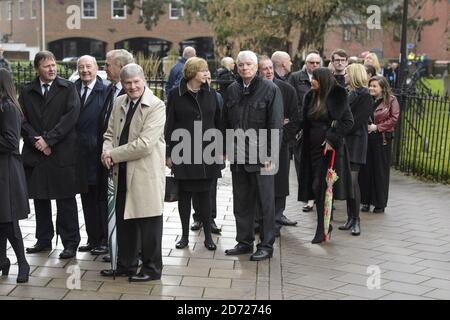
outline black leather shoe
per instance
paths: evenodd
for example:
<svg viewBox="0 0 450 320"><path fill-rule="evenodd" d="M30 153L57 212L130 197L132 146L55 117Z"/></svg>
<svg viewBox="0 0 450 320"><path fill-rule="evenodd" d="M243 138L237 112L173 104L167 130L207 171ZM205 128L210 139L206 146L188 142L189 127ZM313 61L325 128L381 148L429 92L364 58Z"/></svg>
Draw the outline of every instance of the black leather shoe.
<svg viewBox="0 0 450 320"><path fill-rule="evenodd" d="M186 238L181 238L181 240L177 242L176 247L178 249L182 249L188 246L189 242L190 241Z"/></svg>
<svg viewBox="0 0 450 320"><path fill-rule="evenodd" d="M84 246L80 246L78 249L79 252L86 252L91 251L94 247L90 244L88 242L88 244Z"/></svg>
<svg viewBox="0 0 450 320"><path fill-rule="evenodd" d="M157 278L146 274L139 273L139 274L129 277L129 282L143 282L156 280L160 280L160 277Z"/></svg>
<svg viewBox="0 0 450 320"><path fill-rule="evenodd" d="M211 251L213 251L217 249L217 247L215 243L213 242L206 242L205 240L204 244L207 249Z"/></svg>
<svg viewBox="0 0 450 320"><path fill-rule="evenodd" d="M191 230L193 231L197 231L201 229L203 226L201 221L194 221L191 226Z"/></svg>
<svg viewBox="0 0 450 320"><path fill-rule="evenodd" d="M302 211L305 212L309 212L313 210L313 206L310 206L307 204L303 206Z"/></svg>
<svg viewBox="0 0 450 320"><path fill-rule="evenodd" d="M94 255L99 255L106 254L110 251L108 251L108 247L104 246L99 246L94 248L89 252Z"/></svg>
<svg viewBox="0 0 450 320"><path fill-rule="evenodd" d="M246 245L238 243L233 249L231 249L225 250L225 254L228 255L236 255L245 254L253 252L253 247L251 246Z"/></svg>
<svg viewBox="0 0 450 320"><path fill-rule="evenodd" d="M369 212L370 210L370 205L364 204L363 204L360 210L362 212Z"/></svg>
<svg viewBox="0 0 450 320"><path fill-rule="evenodd" d="M271 258L272 256L272 252L266 251L268 250L258 249L255 253L251 255L250 260L253 261L260 261Z"/></svg>
<svg viewBox="0 0 450 320"><path fill-rule="evenodd" d="M221 228L218 228L214 220L212 220L211 225L211 233L216 234L221 234Z"/></svg>
<svg viewBox="0 0 450 320"><path fill-rule="evenodd" d="M37 253L44 251L51 251L52 249L52 248L51 244L46 244L36 243L33 247L25 249L28 254Z"/></svg>
<svg viewBox="0 0 450 320"><path fill-rule="evenodd" d="M375 207L373 210L373 213L384 213L384 208L379 208Z"/></svg>
<svg viewBox="0 0 450 320"><path fill-rule="evenodd" d="M67 259L72 258L76 256L76 249L68 248L66 248L60 253L59 258L62 259Z"/></svg>
<svg viewBox="0 0 450 320"><path fill-rule="evenodd" d="M103 262L107 262L110 263L111 261L111 256L110 255L106 255L102 257Z"/></svg>
<svg viewBox="0 0 450 320"><path fill-rule="evenodd" d="M297 222L295 221L293 221L287 218L286 216L282 215L281 218L281 224L284 226L296 226L297 224Z"/></svg>
<svg viewBox="0 0 450 320"><path fill-rule="evenodd" d="M346 225L340 226L337 228L340 230L350 230L352 227L354 223L355 222L353 218L348 218L346 223L344 224Z"/></svg>
<svg viewBox="0 0 450 320"><path fill-rule="evenodd" d="M121 269L116 270L115 273L114 273L112 269L105 269L100 271L100 275L106 277L111 277L115 276L120 277L129 277L132 275L131 273L124 270L119 270Z"/></svg>

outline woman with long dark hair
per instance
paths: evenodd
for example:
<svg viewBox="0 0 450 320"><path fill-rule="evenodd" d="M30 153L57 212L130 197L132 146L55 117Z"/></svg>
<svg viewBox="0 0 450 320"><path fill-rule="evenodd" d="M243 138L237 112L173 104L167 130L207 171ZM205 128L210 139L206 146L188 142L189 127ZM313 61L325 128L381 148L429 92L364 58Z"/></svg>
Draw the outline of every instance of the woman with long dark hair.
<svg viewBox="0 0 450 320"><path fill-rule="evenodd" d="M373 107L373 116L368 125L368 139L367 162L360 174L361 198L362 207L360 211L367 212L370 210L370 205L374 206L373 213L384 213L388 200L389 186L390 168L391 146L395 128L400 112L399 104L396 98L392 93L388 81L383 76L374 76L369 81L369 93L375 100Z"/></svg>
<svg viewBox="0 0 450 320"><path fill-rule="evenodd" d="M208 143L204 142L201 146L194 146L196 133L194 135L194 130L199 130L202 137L208 129L219 129L221 116L219 103L215 91L208 86L207 79L209 75L207 62L202 58L192 57L186 61L183 72L184 76L179 85L171 90L168 95L167 110L167 117L165 131L165 137L167 146L166 165L173 170L175 179L179 181L179 192L178 207L182 228L182 236L176 245L176 249L182 249L189 245L189 223L191 212L191 201L194 195L197 201L205 238L204 245L209 250L217 250L211 235L211 206L210 197L213 181L220 176L220 167L214 163L210 164L206 163L203 154ZM172 134L175 130L180 131L181 128L184 132L188 132L191 138L188 144L190 151L183 149L183 155L179 154L179 149L172 157L172 151L179 142L172 139ZM187 143L183 135L183 145ZM174 159L175 155L180 159Z"/></svg>
<svg viewBox="0 0 450 320"><path fill-rule="evenodd" d="M367 131L367 123L372 111L373 100L367 89L368 79L366 70L362 64L352 64L346 68L346 73L345 77L349 93L349 104L354 120L354 124L351 130L347 135L345 139L348 148L350 159L350 163L354 198L347 200L347 221L345 225L338 228L341 230L351 230L351 234L355 236L360 235L360 220L359 216L360 210L360 191L358 179L358 175L361 165L364 165L366 161L368 132Z"/></svg>
<svg viewBox="0 0 450 320"><path fill-rule="evenodd" d="M353 197L348 153L345 143L344 138L353 125L353 118L348 103L346 90L337 84L333 75L329 69L325 68L314 69L311 84L311 89L305 96L303 106L300 117L304 140L302 145L300 179L301 183L299 187L299 201L307 201L315 198L317 214L317 228L312 243L322 243L325 239L325 233L329 234L332 230L332 226L325 232L324 227L324 201L326 186L326 174L330 164L332 151L336 151L335 169L339 178L334 187L334 199L345 200Z"/></svg>
<svg viewBox="0 0 450 320"><path fill-rule="evenodd" d="M21 126L23 115L17 100L12 78L10 73L3 67L0 71L0 269L3 275L8 275L11 264L6 252L7 240L9 241L16 255L18 266L18 270L17 283L28 282L30 268L25 257L23 241L21 232L18 221L22 219L26 219L29 213L29 207L25 175L19 149Z"/></svg>

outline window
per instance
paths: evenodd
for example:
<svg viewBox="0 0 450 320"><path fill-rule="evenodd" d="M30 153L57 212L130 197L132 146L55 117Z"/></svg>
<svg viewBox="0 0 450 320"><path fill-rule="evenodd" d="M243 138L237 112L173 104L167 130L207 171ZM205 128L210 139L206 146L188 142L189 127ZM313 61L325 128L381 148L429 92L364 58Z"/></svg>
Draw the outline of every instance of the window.
<svg viewBox="0 0 450 320"><path fill-rule="evenodd" d="M36 19L37 9L37 7L36 0L30 0L30 15L31 19Z"/></svg>
<svg viewBox="0 0 450 320"><path fill-rule="evenodd" d="M352 31L351 30L351 26L349 25L345 25L343 28L343 40L346 41L351 41L351 35Z"/></svg>
<svg viewBox="0 0 450 320"><path fill-rule="evenodd" d="M178 19L184 15L184 11L179 1L171 1L169 5L169 15L170 19Z"/></svg>
<svg viewBox="0 0 450 320"><path fill-rule="evenodd" d="M112 18L115 19L125 19L126 17L126 6L122 0L112 0L111 4L112 10Z"/></svg>
<svg viewBox="0 0 450 320"><path fill-rule="evenodd" d="M18 4L18 13L19 19L24 19L25 14L24 5L24 0L20 0Z"/></svg>
<svg viewBox="0 0 450 320"><path fill-rule="evenodd" d="M7 4L7 20L12 20L12 1L8 1Z"/></svg>
<svg viewBox="0 0 450 320"><path fill-rule="evenodd" d="M96 18L97 2L96 0L82 0L82 17L85 19L94 19Z"/></svg>

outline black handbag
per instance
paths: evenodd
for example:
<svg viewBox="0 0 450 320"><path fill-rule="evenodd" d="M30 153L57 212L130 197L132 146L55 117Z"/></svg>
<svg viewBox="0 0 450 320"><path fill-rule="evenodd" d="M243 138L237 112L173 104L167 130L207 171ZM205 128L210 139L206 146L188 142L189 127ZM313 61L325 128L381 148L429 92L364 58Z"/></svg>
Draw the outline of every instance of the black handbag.
<svg viewBox="0 0 450 320"><path fill-rule="evenodd" d="M167 202L174 202L178 201L179 189L179 185L178 180L176 180L174 176L166 176L165 196L164 201Z"/></svg>

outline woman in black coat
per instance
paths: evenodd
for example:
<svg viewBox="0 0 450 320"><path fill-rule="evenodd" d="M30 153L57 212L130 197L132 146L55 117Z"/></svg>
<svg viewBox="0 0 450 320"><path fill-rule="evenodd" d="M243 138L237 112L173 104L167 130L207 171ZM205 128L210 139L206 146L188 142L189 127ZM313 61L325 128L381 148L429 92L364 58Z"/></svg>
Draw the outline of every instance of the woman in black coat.
<svg viewBox="0 0 450 320"><path fill-rule="evenodd" d="M206 163L202 153L211 142L196 141L195 139L202 138L204 133L209 129L220 129L220 109L216 93L207 83L207 78L209 74L207 64L204 59L193 57L186 62L183 72L184 76L179 85L170 91L168 96L165 135L167 150L167 166L172 169L175 177L179 182L179 193L178 208L183 230L181 240L176 244L176 248L181 249L188 245L189 225L191 210L191 201L193 194L198 199L205 237L205 247L209 250L215 250L216 246L211 238L211 206L210 199L211 185L214 179L220 177L220 169L216 161L211 164ZM175 130L180 133L180 128L190 136L181 138L172 136ZM181 151L179 148L181 143L184 147Z"/></svg>
<svg viewBox="0 0 450 320"><path fill-rule="evenodd" d="M368 81L366 69L360 64L352 64L346 68L346 80L349 90L349 104L354 120L354 124L351 130L347 135L345 139L349 151L354 199L347 199L347 213L348 219L344 226L339 227L340 230L351 230L351 234L355 236L360 235L360 220L359 216L361 195L358 180L358 176L361 165L366 164L367 144L368 137L367 128L367 123L372 112L372 106L373 100L367 88Z"/></svg>
<svg viewBox="0 0 450 320"><path fill-rule="evenodd" d="M353 126L353 118L348 103L346 90L337 84L330 70L326 68L318 68L313 71L311 91L306 94L300 116L301 126L303 130L303 140L301 155L301 163L299 193L298 201L307 201L315 198L317 214L317 228L312 243L320 243L325 240L324 219L324 202L326 186L326 175L331 159L331 150L336 150L336 156L334 169L339 177L333 188L334 199L343 200L353 197L350 168L347 148L343 139ZM327 233L332 231L331 224Z"/></svg>
<svg viewBox="0 0 450 320"><path fill-rule="evenodd" d="M28 282L30 268L25 257L22 236L18 220L27 219L29 212L29 207L25 175L19 149L22 114L16 95L11 75L7 70L2 68L0 71L0 269L3 275L8 275L10 267L10 262L6 254L7 239L9 241L16 255L19 269L17 279L18 283Z"/></svg>

